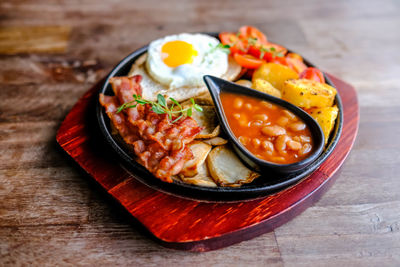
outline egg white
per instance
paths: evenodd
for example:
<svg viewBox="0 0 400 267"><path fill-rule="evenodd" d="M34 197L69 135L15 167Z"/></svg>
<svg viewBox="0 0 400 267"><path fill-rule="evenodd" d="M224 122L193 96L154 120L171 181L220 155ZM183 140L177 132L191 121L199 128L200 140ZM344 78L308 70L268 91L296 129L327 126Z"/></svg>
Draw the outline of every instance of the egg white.
<svg viewBox="0 0 400 267"><path fill-rule="evenodd" d="M228 55L220 49L214 49L220 43L216 38L203 34L195 34L181 33L183 34L167 36L151 42L148 49L148 57L146 63L147 70L153 79L170 88L193 87L204 86L203 77L205 75L211 75L221 77L228 69ZM174 68L168 66L162 61L161 50L163 45L168 42L177 40L183 41L192 44L198 55L193 58L193 62L189 64L184 64Z"/></svg>

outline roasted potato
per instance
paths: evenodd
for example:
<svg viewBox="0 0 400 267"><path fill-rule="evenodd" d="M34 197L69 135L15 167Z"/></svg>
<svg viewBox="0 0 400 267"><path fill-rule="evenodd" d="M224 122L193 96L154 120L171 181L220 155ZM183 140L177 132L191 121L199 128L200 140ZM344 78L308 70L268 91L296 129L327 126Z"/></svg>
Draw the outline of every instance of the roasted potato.
<svg viewBox="0 0 400 267"><path fill-rule="evenodd" d="M272 63L265 63L254 72L252 80L253 82L258 79L262 79L267 81L274 87L281 91L283 86L284 82L289 79L298 79L299 77L297 73L293 70L286 66L280 64Z"/></svg>
<svg viewBox="0 0 400 267"><path fill-rule="evenodd" d="M281 98L281 92L277 89L271 85L272 84L267 81L262 79L255 79L252 84L252 88L259 91L269 94L276 97Z"/></svg>
<svg viewBox="0 0 400 267"><path fill-rule="evenodd" d="M289 80L284 83L282 91L282 99L283 99L297 106L306 109L315 108L332 107L334 99L337 92L335 88L327 84L305 79L300 79L298 80Z"/></svg>
<svg viewBox="0 0 400 267"><path fill-rule="evenodd" d="M325 137L325 145L327 144L331 131L332 131L335 124L336 119L338 115L338 109L336 105L332 107L314 108L306 111L318 122L318 123L322 129Z"/></svg>

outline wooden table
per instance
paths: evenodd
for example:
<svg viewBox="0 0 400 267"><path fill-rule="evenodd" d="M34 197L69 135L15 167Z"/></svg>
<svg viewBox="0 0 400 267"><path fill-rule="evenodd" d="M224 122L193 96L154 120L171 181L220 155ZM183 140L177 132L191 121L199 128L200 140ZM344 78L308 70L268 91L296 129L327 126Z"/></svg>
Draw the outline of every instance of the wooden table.
<svg viewBox="0 0 400 267"><path fill-rule="evenodd" d="M148 265L152 266L191 265L312 266L316 265L335 266L378 266L400 265L400 58L398 50L400 46L400 3L395 1L281 1L140 1L88 1L84 2L39 0L41 1L1 1L0 7L0 265ZM144 232L121 208L112 201L60 150L55 141L55 132L66 114L81 95L128 53L157 37L180 32L235 30L242 24L254 25L265 31L270 39L283 44L300 53L322 68L354 85L358 91L361 110L361 120L358 138L352 152L343 167L341 176L320 201L290 222L272 232L227 248L205 253L193 253L170 250L157 245Z"/></svg>

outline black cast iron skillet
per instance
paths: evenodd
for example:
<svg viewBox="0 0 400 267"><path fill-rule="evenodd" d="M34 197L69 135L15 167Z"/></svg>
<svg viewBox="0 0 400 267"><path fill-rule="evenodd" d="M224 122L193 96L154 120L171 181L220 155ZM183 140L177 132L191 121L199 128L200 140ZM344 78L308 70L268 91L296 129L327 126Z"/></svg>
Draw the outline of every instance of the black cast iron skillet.
<svg viewBox="0 0 400 267"><path fill-rule="evenodd" d="M306 177L316 170L327 158L331 154L338 142L341 134L343 121L342 104L339 94L336 94L335 103L340 111L333 132L326 148L314 161L301 171L288 174L280 174L273 172L260 172L261 176L251 183L243 185L240 187L203 187L187 184L180 182L166 183L155 177L141 165L134 160L134 154L130 151L119 141L111 134L110 122L102 107L98 101L96 111L98 123L102 133L106 141L116 153L121 160L122 166L135 178L141 182L154 189L177 196L201 201L222 202L229 202L255 199L269 195L285 188L297 182ZM108 95L113 95L111 87L108 81L111 77L127 75L133 63L143 54L147 51L148 45L135 51L122 60L109 74L103 86L99 92ZM328 77L324 75L327 84L334 86ZM303 60L307 66L314 67L307 60ZM206 33L217 38L218 33Z"/></svg>

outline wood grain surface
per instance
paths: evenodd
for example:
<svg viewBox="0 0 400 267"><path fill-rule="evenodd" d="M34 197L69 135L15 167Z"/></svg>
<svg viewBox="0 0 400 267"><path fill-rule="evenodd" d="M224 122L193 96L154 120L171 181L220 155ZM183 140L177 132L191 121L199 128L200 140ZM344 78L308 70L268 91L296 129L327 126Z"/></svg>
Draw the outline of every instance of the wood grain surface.
<svg viewBox="0 0 400 267"><path fill-rule="evenodd" d="M0 56L0 187L0 265L32 265L36 266L67 265L143 265L154 266L186 265L317 266L400 266L400 138L400 59L398 51L400 44L400 3L393 0L371 1L234 1L83 1L0 1L0 27L70 27L66 51L55 54L25 52L21 54ZM59 150L55 140L56 130L67 113L83 93L127 54L155 38L168 34L180 32L234 30L243 23L257 26L267 33L270 39L279 42L300 53L323 69L351 83L358 89L361 116L359 134L354 148L343 168L339 179L320 201L290 222L260 237L220 250L199 254L166 249L153 242L136 223L85 176L83 172Z"/></svg>

